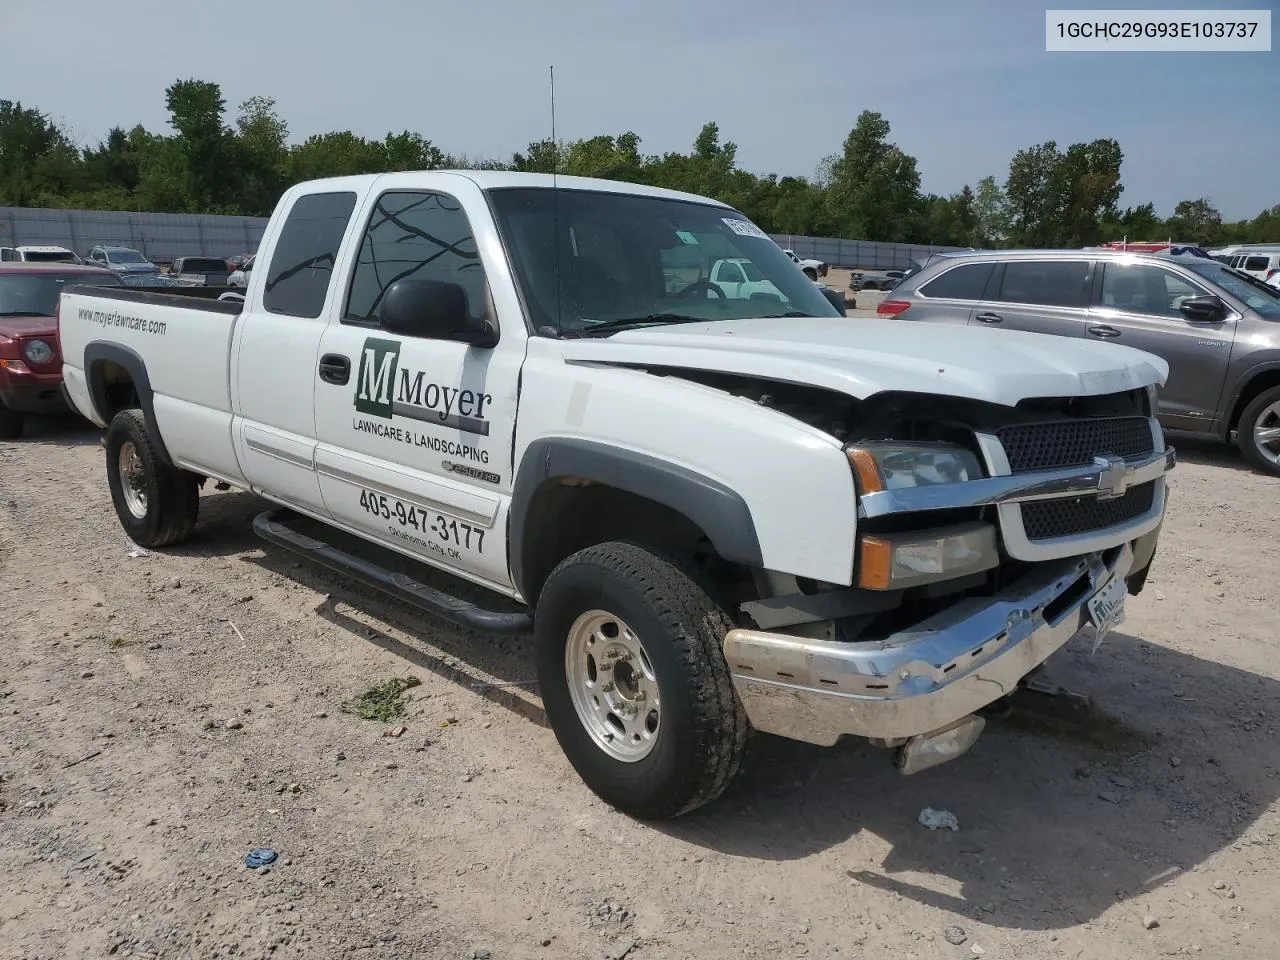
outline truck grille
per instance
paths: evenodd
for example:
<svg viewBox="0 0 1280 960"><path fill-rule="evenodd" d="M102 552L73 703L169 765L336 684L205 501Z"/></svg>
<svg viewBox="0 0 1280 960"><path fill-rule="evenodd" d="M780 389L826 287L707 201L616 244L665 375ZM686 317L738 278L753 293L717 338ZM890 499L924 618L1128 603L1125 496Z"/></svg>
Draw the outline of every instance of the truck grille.
<svg viewBox="0 0 1280 960"><path fill-rule="evenodd" d="M1025 534L1030 541L1037 541L1091 533L1130 522L1150 511L1154 504L1156 482L1149 482L1129 490L1124 496L1111 500L1099 500L1093 496L1057 500L1037 501L1022 504L1021 511Z"/></svg>
<svg viewBox="0 0 1280 960"><path fill-rule="evenodd" d="M1108 454L1129 460L1141 458L1154 452L1150 422L1144 417L1124 417L1072 420L1007 426L996 431L996 435L1003 446L1013 473L1075 466L1090 465L1095 457Z"/></svg>

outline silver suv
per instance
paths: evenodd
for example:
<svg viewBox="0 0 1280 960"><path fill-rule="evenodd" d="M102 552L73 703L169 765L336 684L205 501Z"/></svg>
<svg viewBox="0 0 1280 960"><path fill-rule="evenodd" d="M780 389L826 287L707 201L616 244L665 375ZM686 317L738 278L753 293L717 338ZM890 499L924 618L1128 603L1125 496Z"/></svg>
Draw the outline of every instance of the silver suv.
<svg viewBox="0 0 1280 960"><path fill-rule="evenodd" d="M938 255L921 270L908 276L877 309L877 314L903 320L948 323L1108 341L1141 349L1165 359L1171 371L1159 403L1159 420L1167 428L1213 435L1226 442L1234 437L1246 457L1259 469L1280 475L1280 290L1215 260L1196 256L1089 250L970 252Z"/></svg>

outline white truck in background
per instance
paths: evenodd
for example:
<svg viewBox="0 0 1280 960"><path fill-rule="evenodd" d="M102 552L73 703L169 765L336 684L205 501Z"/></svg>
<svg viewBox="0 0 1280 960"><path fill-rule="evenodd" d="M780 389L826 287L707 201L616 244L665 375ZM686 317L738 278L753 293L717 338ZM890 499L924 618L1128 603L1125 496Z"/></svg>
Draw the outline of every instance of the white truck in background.
<svg viewBox="0 0 1280 960"><path fill-rule="evenodd" d="M265 539L447 618L493 631L534 631L539 690L553 731L582 780L609 804L643 819L674 816L713 800L735 779L753 730L826 745L853 734L890 749L907 774L962 754L979 734L986 709L1083 629L1102 636L1122 618L1125 597L1141 590L1158 541L1173 456L1153 415L1167 367L1153 356L1109 344L892 321L851 324L776 244L737 211L705 198L611 181L470 171L383 174L307 182L285 192L268 225L242 303L211 299L213 291L71 288L60 299L65 386L73 406L106 432L106 475L120 523L136 543L157 549L192 536L206 480L251 490L277 505L253 522ZM305 516L486 588L512 608L486 609L357 557L295 528ZM715 284L713 264L748 263L773 290Z"/></svg>
<svg viewBox="0 0 1280 960"><path fill-rule="evenodd" d="M792 250L788 248L783 250L784 254L795 263L800 266L805 274L812 280L816 282L818 279L827 275L829 268L827 264L821 260L809 258L802 258Z"/></svg>

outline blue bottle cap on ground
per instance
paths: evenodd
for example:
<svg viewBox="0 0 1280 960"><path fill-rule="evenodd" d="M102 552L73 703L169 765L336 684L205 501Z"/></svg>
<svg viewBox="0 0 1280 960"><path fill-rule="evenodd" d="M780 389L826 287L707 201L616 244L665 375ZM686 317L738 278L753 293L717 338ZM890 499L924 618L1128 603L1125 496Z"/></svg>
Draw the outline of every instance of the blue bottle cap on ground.
<svg viewBox="0 0 1280 960"><path fill-rule="evenodd" d="M245 865L250 868L257 868L271 864L277 859L278 854L272 848L255 848L246 855L244 859Z"/></svg>

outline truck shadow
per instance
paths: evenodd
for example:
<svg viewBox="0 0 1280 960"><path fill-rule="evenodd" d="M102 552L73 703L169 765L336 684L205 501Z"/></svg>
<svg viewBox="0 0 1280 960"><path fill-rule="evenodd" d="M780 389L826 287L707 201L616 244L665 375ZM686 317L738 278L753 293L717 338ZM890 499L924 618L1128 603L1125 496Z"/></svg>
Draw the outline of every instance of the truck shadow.
<svg viewBox="0 0 1280 960"><path fill-rule="evenodd" d="M886 752L857 741L821 748L760 735L739 784L717 803L679 819L650 826L684 843L736 857L779 863L801 860L838 849L888 852L845 862L839 882L888 892L993 925L1028 930L1055 930L1094 920L1118 903L1168 884L1244 838L1280 795L1280 682L1154 644L1128 634L1113 632L1095 656L1078 640L1050 660L1045 679L1090 696L1095 706L1087 710L1062 709L1051 721L1018 705L1010 717L993 720L969 755L906 779L893 769ZM497 638L451 626L260 542L248 524L265 502L247 493L207 497L197 538L177 550L193 556L234 556L328 596L315 612L335 626L541 726L547 725L536 695L530 637ZM393 562L425 582L483 600L483 592L397 556ZM916 821L924 807L949 810L959 818L960 832L931 832ZM386 564L388 552L346 541L343 548L372 550ZM1213 897L1206 883L1197 893Z"/></svg>
<svg viewBox="0 0 1280 960"><path fill-rule="evenodd" d="M450 624L262 541L251 530L252 517L272 506L252 493L231 492L202 496L197 534L183 546L167 548L166 553L196 557L234 557L327 596L315 608L315 613L330 624L403 659L408 664L479 695L491 703L541 727L548 726L536 693L531 638L523 635L497 637ZM301 518L290 522L294 528L318 536L350 552L486 606L500 605L487 591L361 540Z"/></svg>
<svg viewBox="0 0 1280 960"><path fill-rule="evenodd" d="M1117 903L1167 884L1242 838L1280 795L1280 748L1275 737L1280 708L1280 682L1114 633L1094 657L1073 644L1050 662L1047 675L1103 705L1066 726L993 719L969 755L906 779L896 772L882 750L855 744L824 749L763 736L738 787L718 805L661 826L669 834L720 853L768 861L794 860L823 852L862 832L876 839L869 848L890 847L881 860L849 863L844 879L992 924L1027 930L1053 930L1093 920ZM916 820L925 806L955 813L961 830L931 832ZM1196 893L1213 896L1207 884Z"/></svg>
<svg viewBox="0 0 1280 960"><path fill-rule="evenodd" d="M25 445L54 445L62 447L99 445L102 433L91 423L77 415L67 414L65 415L51 415L29 416L24 426L23 437L13 442Z"/></svg>

